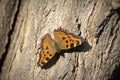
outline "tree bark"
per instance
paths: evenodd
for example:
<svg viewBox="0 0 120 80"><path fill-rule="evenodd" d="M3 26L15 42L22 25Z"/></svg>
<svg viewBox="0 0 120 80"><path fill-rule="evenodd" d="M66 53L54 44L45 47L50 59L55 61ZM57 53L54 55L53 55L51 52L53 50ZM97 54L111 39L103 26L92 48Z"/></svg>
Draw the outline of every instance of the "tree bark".
<svg viewBox="0 0 120 80"><path fill-rule="evenodd" d="M1 80L119 80L120 78L120 21L120 0L64 0L0 0L0 65L0 76ZM84 44L72 51L68 52L63 52L64 56L59 55L56 60L54 64L51 62L52 65L48 67L43 69L37 66L37 62L40 54L34 55L40 52L40 48L41 39L44 35L48 33L53 37L53 30L61 27L66 29L73 33L77 35L81 33L81 36L85 39Z"/></svg>

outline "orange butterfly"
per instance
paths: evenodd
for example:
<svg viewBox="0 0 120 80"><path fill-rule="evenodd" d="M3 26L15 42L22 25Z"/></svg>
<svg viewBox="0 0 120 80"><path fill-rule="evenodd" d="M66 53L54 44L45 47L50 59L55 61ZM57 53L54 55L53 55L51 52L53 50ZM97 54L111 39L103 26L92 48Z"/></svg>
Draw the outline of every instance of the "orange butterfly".
<svg viewBox="0 0 120 80"><path fill-rule="evenodd" d="M40 58L38 62L38 65L43 66L47 63L49 62L49 59L50 61L52 57L53 58L55 54L60 52L62 50L67 50L71 48L75 47L82 44L84 40L83 39L82 37L78 37L73 34L68 32L67 30L63 29L61 27L59 28L53 32L55 40L54 38L53 40L49 34L46 34L42 40L42 44L41 45L42 49L40 53Z"/></svg>

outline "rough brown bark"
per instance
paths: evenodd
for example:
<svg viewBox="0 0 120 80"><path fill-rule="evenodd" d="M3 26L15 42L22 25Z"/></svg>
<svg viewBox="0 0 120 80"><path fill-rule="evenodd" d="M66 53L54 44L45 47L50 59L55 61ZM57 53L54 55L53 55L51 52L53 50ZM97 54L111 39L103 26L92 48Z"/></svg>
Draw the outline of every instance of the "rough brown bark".
<svg viewBox="0 0 120 80"><path fill-rule="evenodd" d="M1 72L0 76L1 80L115 80L120 79L119 74L120 76L120 4L120 0L64 0L0 0L0 64L1 64L0 68ZM72 51L68 52L64 52L64 56L60 56L56 59L55 63L48 67L42 70L41 67L37 67L38 55L34 55L40 51L39 47L40 47L41 38L47 33L53 35L52 33L54 29L59 27L64 28L77 35L81 32L81 36L86 40L83 45Z"/></svg>

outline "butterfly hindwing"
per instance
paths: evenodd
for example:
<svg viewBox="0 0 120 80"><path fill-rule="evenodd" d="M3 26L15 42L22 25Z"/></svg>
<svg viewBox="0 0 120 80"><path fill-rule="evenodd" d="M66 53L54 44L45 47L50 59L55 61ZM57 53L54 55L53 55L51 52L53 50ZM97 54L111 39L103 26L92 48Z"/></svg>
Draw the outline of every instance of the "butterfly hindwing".
<svg viewBox="0 0 120 80"><path fill-rule="evenodd" d="M45 36L42 40L42 44L41 45L42 49L40 53L40 58L38 62L38 65L42 66L48 62L55 54L57 51L56 47L56 43L54 41L50 36L48 33L46 36L45 34Z"/></svg>
<svg viewBox="0 0 120 80"><path fill-rule="evenodd" d="M74 35L73 34L68 32L68 31L61 28L56 29L58 30L54 30L53 34L54 33L55 40L59 45L61 49L69 49L77 46L82 44L83 40L83 38L78 37Z"/></svg>

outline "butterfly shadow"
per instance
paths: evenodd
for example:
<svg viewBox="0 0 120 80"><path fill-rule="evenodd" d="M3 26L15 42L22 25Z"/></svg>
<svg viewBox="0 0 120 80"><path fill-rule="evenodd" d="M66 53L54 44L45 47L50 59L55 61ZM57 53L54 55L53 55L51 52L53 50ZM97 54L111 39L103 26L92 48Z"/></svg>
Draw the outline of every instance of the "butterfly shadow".
<svg viewBox="0 0 120 80"><path fill-rule="evenodd" d="M76 52L87 52L88 51L93 47L91 46L90 45L87 41L85 41L81 44L83 45L80 45L74 48L72 48L68 50L65 51L67 52L71 52L69 53Z"/></svg>
<svg viewBox="0 0 120 80"><path fill-rule="evenodd" d="M77 46L77 47L66 50L62 50L60 53L56 53L54 57L47 63L43 66L40 68L44 69L48 69L54 65L55 65L58 60L60 57L61 56L65 57L64 53L68 53L77 52L86 52L90 50L92 48L87 41L84 41L82 44L82 45Z"/></svg>

